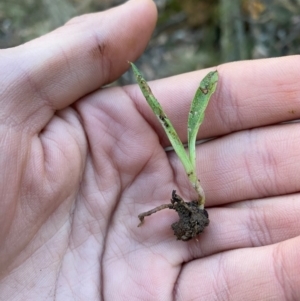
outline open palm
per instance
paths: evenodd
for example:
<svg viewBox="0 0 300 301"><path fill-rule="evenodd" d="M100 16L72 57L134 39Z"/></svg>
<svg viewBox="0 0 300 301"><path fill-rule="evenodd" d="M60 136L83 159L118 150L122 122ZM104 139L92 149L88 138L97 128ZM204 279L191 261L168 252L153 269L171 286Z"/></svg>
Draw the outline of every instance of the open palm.
<svg viewBox="0 0 300 301"><path fill-rule="evenodd" d="M176 241L170 226L178 218L173 211L165 210L145 219L144 225L139 228L137 214L169 201L174 188L187 200L195 197L175 153L164 151L169 144L160 126L136 86L97 89L118 77L128 67L127 60L135 60L147 43L155 23L155 11L152 1L129 1L123 6L103 13L77 18L51 34L17 48L0 52L3 88L1 92L1 140L0 281L0 300L296 300L300 298L299 277L300 220L299 213L300 127L298 123L278 124L300 117L299 57L236 63L218 67L220 82L216 93L211 100L199 138L217 137L198 147L198 173L207 196L207 203L211 224L198 238L188 242ZM195 90L207 70L157 81L149 84L173 122L182 140L186 141L186 123L189 106ZM134 12L139 17L132 19Z"/></svg>

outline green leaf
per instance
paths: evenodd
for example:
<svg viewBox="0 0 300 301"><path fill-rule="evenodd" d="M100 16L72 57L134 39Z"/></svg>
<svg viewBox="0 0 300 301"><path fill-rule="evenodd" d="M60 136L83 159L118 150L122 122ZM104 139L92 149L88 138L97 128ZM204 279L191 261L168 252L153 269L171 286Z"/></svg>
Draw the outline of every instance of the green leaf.
<svg viewBox="0 0 300 301"><path fill-rule="evenodd" d="M188 141L189 157L192 165L195 169L196 161L196 139L199 128L203 121L204 117L204 113L210 99L212 95L215 91L217 86L218 78L218 72L214 71L208 73L201 82L197 90L193 100L191 106L188 119Z"/></svg>
<svg viewBox="0 0 300 301"><path fill-rule="evenodd" d="M182 163L187 174L194 174L194 170L187 153L178 135L171 122L163 110L160 104L153 94L149 86L145 80L142 76L138 69L134 64L130 62L131 65L138 84L143 94L152 110L160 122L165 131L172 146L179 158Z"/></svg>

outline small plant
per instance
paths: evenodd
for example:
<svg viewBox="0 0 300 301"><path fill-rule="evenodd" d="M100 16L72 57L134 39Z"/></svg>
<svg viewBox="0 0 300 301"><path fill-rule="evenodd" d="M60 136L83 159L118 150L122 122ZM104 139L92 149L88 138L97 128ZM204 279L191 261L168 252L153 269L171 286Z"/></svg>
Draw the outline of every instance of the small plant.
<svg viewBox="0 0 300 301"><path fill-rule="evenodd" d="M186 202L173 189L172 194L171 203L159 206L149 211L139 214L140 223L139 226L143 223L145 217L157 212L158 211L166 208L175 210L178 213L180 220L172 225L176 239L186 241L191 239L202 232L209 223L208 214L204 207L205 203L205 194L196 173L196 139L199 128L203 121L204 117L204 113L210 98L216 89L218 78L218 71L209 72L201 82L192 102L188 118L188 125L187 129L188 139L188 154L186 151L180 139L171 122L163 110L160 104L154 96L149 86L135 65L130 63L139 86L150 107L162 125L174 150L178 156L192 185L198 196L196 201Z"/></svg>

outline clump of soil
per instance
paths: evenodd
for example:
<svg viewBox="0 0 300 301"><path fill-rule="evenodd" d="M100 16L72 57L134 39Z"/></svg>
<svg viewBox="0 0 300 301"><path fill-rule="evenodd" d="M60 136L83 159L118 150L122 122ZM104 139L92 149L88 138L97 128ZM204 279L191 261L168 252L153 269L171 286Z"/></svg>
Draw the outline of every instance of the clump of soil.
<svg viewBox="0 0 300 301"><path fill-rule="evenodd" d="M166 208L175 210L179 216L179 220L171 225L177 240L187 241L193 238L202 232L203 232L204 228L209 225L209 220L207 211L198 207L198 201L185 202L179 195L177 195L175 190L173 190L172 195L171 204L165 204L157 207L149 211L139 214L138 216L141 222L138 226L139 226L143 223L145 216L148 216L161 210Z"/></svg>

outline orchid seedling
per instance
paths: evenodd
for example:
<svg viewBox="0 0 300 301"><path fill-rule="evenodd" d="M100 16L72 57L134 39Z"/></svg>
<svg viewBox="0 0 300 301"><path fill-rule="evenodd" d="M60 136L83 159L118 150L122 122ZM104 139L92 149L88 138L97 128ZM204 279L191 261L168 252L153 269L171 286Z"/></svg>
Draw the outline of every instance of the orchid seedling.
<svg viewBox="0 0 300 301"><path fill-rule="evenodd" d="M142 76L137 67L132 62L131 64L137 82L144 96L152 110L160 122L165 131L168 138L174 150L178 156L183 166L189 180L197 194L197 201L185 202L173 189L171 203L159 206L149 211L142 213L138 216L141 222L139 226L143 223L144 217L166 208L175 210L178 213L180 220L172 225L172 228L177 239L186 241L194 237L203 231L205 227L209 224L208 214L204 207L205 203L205 194L196 173L196 139L199 128L203 121L205 111L209 101L217 86L218 78L218 71L213 71L208 73L201 82L196 92L189 111L187 130L188 144L187 142L188 152L184 147L178 135L171 122L163 110L160 104L153 94L149 86L146 81Z"/></svg>

